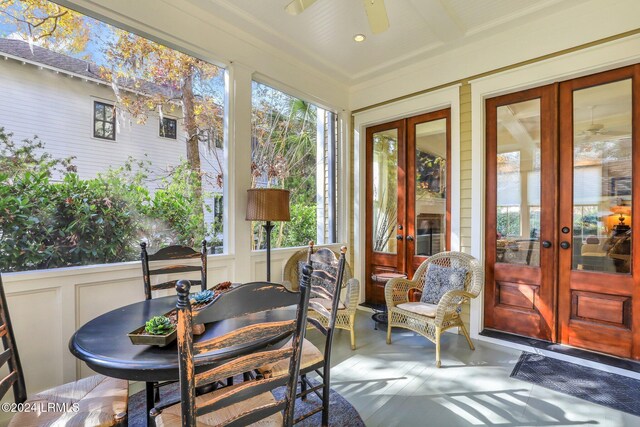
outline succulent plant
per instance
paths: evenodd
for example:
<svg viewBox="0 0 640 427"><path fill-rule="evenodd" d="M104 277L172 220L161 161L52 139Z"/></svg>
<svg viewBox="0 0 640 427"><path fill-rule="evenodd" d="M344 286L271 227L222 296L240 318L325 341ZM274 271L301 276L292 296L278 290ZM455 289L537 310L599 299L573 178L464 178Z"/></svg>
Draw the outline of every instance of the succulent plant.
<svg viewBox="0 0 640 427"><path fill-rule="evenodd" d="M148 334L153 335L166 335L172 332L175 328L175 326L168 317L164 316L155 316L146 322L145 326L145 330Z"/></svg>
<svg viewBox="0 0 640 427"><path fill-rule="evenodd" d="M204 290L193 294L192 298L195 303L206 303L210 301L215 297L215 293L211 290Z"/></svg>

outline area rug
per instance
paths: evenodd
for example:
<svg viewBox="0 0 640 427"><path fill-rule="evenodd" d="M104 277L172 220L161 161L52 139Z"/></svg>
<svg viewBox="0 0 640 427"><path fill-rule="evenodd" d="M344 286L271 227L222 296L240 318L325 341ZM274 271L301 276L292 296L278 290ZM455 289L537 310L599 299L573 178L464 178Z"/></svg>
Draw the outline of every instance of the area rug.
<svg viewBox="0 0 640 427"><path fill-rule="evenodd" d="M523 352L510 377L538 385L548 389L560 392L621 411L640 416L640 400L639 396L640 380L635 379L620 375L589 368L584 366L532 353Z"/></svg>
<svg viewBox="0 0 640 427"><path fill-rule="evenodd" d="M331 388L330 397L330 415L329 422L330 426L343 427L364 427L365 425L355 408L345 399ZM129 405L128 425L132 427L146 426L145 416L146 418L145 390L130 396ZM319 406L320 400L315 394L311 393L308 397L307 401L296 400L295 409L295 418ZM175 383L161 388L161 396L163 400L174 401L179 399L179 384ZM312 416L304 420L295 426L316 427L321 425L321 413L317 413ZM275 390L275 397L279 399L283 397L286 388L282 387Z"/></svg>

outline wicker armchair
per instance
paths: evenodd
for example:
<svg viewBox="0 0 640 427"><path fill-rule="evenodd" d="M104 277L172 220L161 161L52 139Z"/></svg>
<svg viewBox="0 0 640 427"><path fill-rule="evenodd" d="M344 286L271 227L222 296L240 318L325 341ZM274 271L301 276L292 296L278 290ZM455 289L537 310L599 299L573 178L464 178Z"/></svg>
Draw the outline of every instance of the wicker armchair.
<svg viewBox="0 0 640 427"><path fill-rule="evenodd" d="M430 257L417 269L412 280L398 278L390 280L385 287L385 298L388 309L388 319L387 344L391 344L391 327L398 327L411 330L425 337L436 344L436 366L441 367L440 344L441 334L446 330L458 326L466 338L471 349L475 349L468 332L459 315L463 303L478 296L484 283L483 270L479 261L470 255L458 252L441 252ZM464 290L454 290L446 292L441 298L437 305L420 302L409 302L409 291L415 289L422 292L425 285L425 277L430 264L446 267L461 267L466 269L467 273L464 279Z"/></svg>
<svg viewBox="0 0 640 427"><path fill-rule="evenodd" d="M341 329L348 330L350 333L351 347L353 351L356 347L355 326L355 319L360 290L360 285L358 280L354 278L349 264L345 264L341 297L341 303L337 314L335 327ZM297 291L299 287L300 262L306 263L309 252L309 249L302 249L293 254L286 263L283 270L283 285L289 289ZM327 328L329 319L316 311L310 310L308 316L319 320ZM319 300L312 295L311 301ZM336 258L340 255L334 252Z"/></svg>

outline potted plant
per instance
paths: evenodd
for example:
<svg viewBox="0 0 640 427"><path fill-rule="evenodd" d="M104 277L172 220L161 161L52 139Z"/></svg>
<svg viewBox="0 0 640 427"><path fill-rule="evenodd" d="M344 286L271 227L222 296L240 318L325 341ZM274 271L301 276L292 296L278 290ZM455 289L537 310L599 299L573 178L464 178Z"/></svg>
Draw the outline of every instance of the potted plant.
<svg viewBox="0 0 640 427"><path fill-rule="evenodd" d="M173 311L163 316L155 316L148 320L145 325L128 334L133 344L146 345L153 345L164 346L170 343L176 339L176 314L174 309Z"/></svg>
<svg viewBox="0 0 640 427"><path fill-rule="evenodd" d="M155 316L148 320L146 324L128 334L133 344L165 346L176 339L177 311L174 309L162 316ZM231 288L231 282L223 282L218 284L209 290L205 290L192 294L190 299L194 313L193 335L199 335L205 332L204 324L197 322L197 314L215 302L220 295Z"/></svg>

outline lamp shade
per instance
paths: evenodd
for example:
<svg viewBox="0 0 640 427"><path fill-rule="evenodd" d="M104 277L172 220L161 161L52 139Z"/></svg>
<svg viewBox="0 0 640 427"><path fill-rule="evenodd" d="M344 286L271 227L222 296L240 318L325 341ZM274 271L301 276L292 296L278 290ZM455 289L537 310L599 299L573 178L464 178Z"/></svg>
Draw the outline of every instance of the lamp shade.
<svg viewBox="0 0 640 427"><path fill-rule="evenodd" d="M618 214L628 216L632 215L631 214L631 207L624 204L620 204L622 205L617 205L612 207L611 210L614 214Z"/></svg>
<svg viewBox="0 0 640 427"><path fill-rule="evenodd" d="M259 221L290 221L289 198L289 190L267 188L247 189L248 201L246 215L246 220Z"/></svg>

